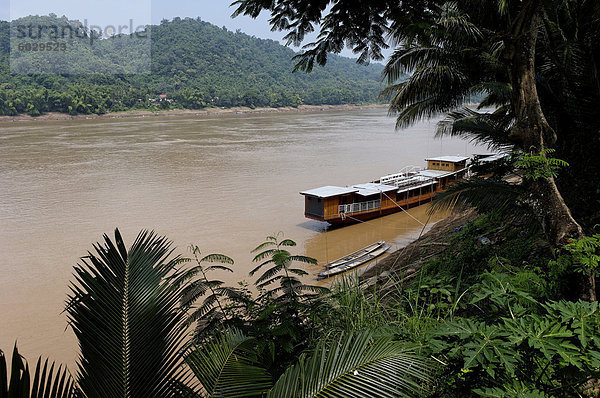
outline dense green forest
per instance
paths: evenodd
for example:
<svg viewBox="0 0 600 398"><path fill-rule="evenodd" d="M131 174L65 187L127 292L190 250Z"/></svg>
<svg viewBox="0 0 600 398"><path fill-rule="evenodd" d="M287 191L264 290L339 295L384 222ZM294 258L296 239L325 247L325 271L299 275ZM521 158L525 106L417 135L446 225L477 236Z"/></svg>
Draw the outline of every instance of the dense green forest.
<svg viewBox="0 0 600 398"><path fill-rule="evenodd" d="M27 42L28 37L20 38L18 27L84 26L80 22L52 16L29 16L9 23L0 21L0 115L27 113L33 116L46 112L62 112L72 114L97 114L135 109L162 109L175 108L200 109L213 106L220 107L246 106L251 107L272 107L331 104L351 104L375 102L382 88L381 77L382 65L375 63L368 66L356 64L355 60L332 55L328 65L308 74L301 72L293 73L295 52L275 41L259 39L240 32L232 32L197 19L179 18L149 27L151 40L151 61L141 41L139 46L124 45L122 40L130 39L116 36L90 43L89 37L74 37L64 41L67 51L51 52L18 51L17 44ZM25 74L11 73L9 61L13 64L13 72L21 67L40 66L40 71L50 71L55 73ZM123 73L86 73L95 68ZM9 59L11 43L9 34L13 39L13 54ZM56 68L47 70L47 64L51 64ZM167 98L158 99L161 94Z"/></svg>

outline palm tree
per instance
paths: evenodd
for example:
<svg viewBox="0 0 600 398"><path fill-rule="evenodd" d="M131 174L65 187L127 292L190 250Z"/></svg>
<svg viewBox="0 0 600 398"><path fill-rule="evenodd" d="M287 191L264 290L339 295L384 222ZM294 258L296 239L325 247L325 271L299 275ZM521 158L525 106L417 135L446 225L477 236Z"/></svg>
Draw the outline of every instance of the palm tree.
<svg viewBox="0 0 600 398"><path fill-rule="evenodd" d="M507 1L491 2L486 6L464 2L447 2L438 9L435 23L426 29L411 30L403 26L398 27L393 34L400 46L390 59L384 71L390 85L384 93L391 99L390 109L398 114L398 126L402 127L420 118L456 110L471 93L483 92L487 94L484 105L500 106L495 112L482 114L466 109L450 114L438 131L467 136L496 145L514 144L526 151L534 150L543 157L558 138L555 128L546 119L537 89L536 71L544 67L536 67L536 43L544 27L543 20L548 18L545 10L555 7L570 8L552 0ZM536 200L545 210L541 216L550 242L559 247L570 239L582 236L583 230L575 220L557 188L554 177L529 182L526 186L530 193L536 194ZM395 84L399 73L414 72L407 81Z"/></svg>
<svg viewBox="0 0 600 398"><path fill-rule="evenodd" d="M305 348L306 343L313 330L313 324L309 321L311 312L315 310L315 302L318 292L327 292L326 288L303 283L299 278L308 275L305 270L295 267L295 263L316 264L315 258L292 254L285 248L297 246L295 242L289 239L280 239L281 233L269 237L252 251L256 254L253 261L260 264L250 271L250 276L254 276L258 271L263 271L254 283L259 292L257 297L247 308L247 312L252 324L246 330L259 340L261 359L273 375L278 376ZM278 353L278 357L274 359L274 353Z"/></svg>
<svg viewBox="0 0 600 398"><path fill-rule="evenodd" d="M171 243L165 238L156 236L153 232L142 231L128 250L125 245L117 228L114 242L104 234L104 244L94 244L94 252L89 252L75 268L75 281L70 284L70 293L66 308L70 325L79 341L80 353L76 378L77 387L87 397L171 397L179 396L188 379L188 373L183 364L183 353L188 341L185 325L185 314L178 306L181 294L187 285L176 266L181 262L179 257L172 257Z"/></svg>
<svg viewBox="0 0 600 398"><path fill-rule="evenodd" d="M487 80L487 76L481 72L498 72L503 66L492 54L483 53L479 48L484 38L484 34L455 3L449 2L436 9L436 18L426 34L420 30L399 28L394 32L394 40L400 43L384 67L383 75L389 86L381 93L382 97L390 100L390 112L397 114L397 128L406 127L417 120L448 112L461 106L476 91L498 90L498 86ZM405 81L398 80L407 74L411 74ZM487 69L482 70L481 65L485 60Z"/></svg>
<svg viewBox="0 0 600 398"><path fill-rule="evenodd" d="M300 255L293 255L283 248L297 246L293 240L288 239L278 240L281 233L276 235L268 236L266 241L255 248L252 252L256 254L253 261L261 263L250 272L250 276L252 276L266 266L271 266L255 281L255 285L260 289L265 290L265 294L272 295L278 295L283 300L297 301L301 299L304 291L322 291L323 289L316 286L306 285L302 283L298 278L309 274L305 270L298 268L292 268L293 262L297 262L309 264L315 264L318 262L313 258ZM266 289L275 282L279 282L279 288Z"/></svg>
<svg viewBox="0 0 600 398"><path fill-rule="evenodd" d="M186 271L181 281L190 281L182 291L181 304L188 314L187 325L195 324L195 340L200 341L208 334L213 334L217 331L235 325L229 324L239 319L232 316L239 305L245 298L243 294L236 289L224 285L223 281L209 279L208 274L213 271L217 270L229 272L234 272L228 265L234 265L234 260L224 254L210 254L203 257L198 246L192 246L191 250L197 265ZM196 303L203 297L202 303L196 307Z"/></svg>

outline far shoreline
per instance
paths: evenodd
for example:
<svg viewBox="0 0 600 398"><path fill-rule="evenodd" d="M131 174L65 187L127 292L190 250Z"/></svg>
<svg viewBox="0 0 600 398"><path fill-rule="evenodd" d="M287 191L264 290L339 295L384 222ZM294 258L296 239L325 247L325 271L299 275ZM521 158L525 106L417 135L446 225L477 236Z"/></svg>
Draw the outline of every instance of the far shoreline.
<svg viewBox="0 0 600 398"><path fill-rule="evenodd" d="M33 117L26 114L22 114L14 116L0 116L0 123L27 122L82 120L136 118L175 116L212 116L231 115L260 114L302 112L308 112L344 111L377 108L387 108L388 104L371 104L359 105L346 104L342 105L301 105L297 107L281 107L277 108L263 107L252 108L246 107L218 108L206 108L201 110L185 109L159 110L155 111L147 110L138 110L108 113L99 115L93 114L67 115L63 113L49 112L42 115Z"/></svg>

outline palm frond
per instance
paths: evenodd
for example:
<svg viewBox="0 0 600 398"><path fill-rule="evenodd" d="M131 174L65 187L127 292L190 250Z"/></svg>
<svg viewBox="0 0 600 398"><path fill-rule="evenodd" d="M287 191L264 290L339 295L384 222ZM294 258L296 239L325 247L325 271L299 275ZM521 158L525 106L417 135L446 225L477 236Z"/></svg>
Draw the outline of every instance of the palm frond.
<svg viewBox="0 0 600 398"><path fill-rule="evenodd" d="M419 120L452 110L464 103L470 94L471 84L462 70L456 66L445 64L441 64L434 66L420 66L408 79L401 83L389 86L381 92L380 97L390 101L390 114L398 114L396 128L404 128Z"/></svg>
<svg viewBox="0 0 600 398"><path fill-rule="evenodd" d="M6 398L8 395L8 387L9 385L7 380L8 376L8 371L6 361L6 359L2 350L0 350L0 397L2 398Z"/></svg>
<svg viewBox="0 0 600 398"><path fill-rule="evenodd" d="M40 356L33 371L34 377L32 381L28 363L25 360L19 353L15 343L12 357L10 378L8 379L7 366L4 354L0 349L0 398L26 398L30 397L51 398L70 398L75 396L75 388L73 380L66 367L60 366L55 370L55 362L49 363L46 358L43 364Z"/></svg>
<svg viewBox="0 0 600 398"><path fill-rule="evenodd" d="M486 97L482 100L478 106L478 110L487 107L502 107L510 104L512 93L511 87L508 83L491 81L493 82L483 82L472 87L472 91L474 94L479 93L485 93Z"/></svg>
<svg viewBox="0 0 600 398"><path fill-rule="evenodd" d="M302 355L297 364L292 366L282 375L269 392L268 397L277 397L304 398L321 396L334 397L383 397L416 396L424 392L431 381L431 362L415 354L400 343L386 339L374 339L370 333L365 332L361 334L350 334L342 336L336 341L329 343L322 343L308 356Z"/></svg>
<svg viewBox="0 0 600 398"><path fill-rule="evenodd" d="M204 280L199 279L193 281L186 286L181 292L181 306L184 308L188 308L200 297L204 295L209 288Z"/></svg>
<svg viewBox="0 0 600 398"><path fill-rule="evenodd" d="M512 185L505 182L491 179L472 178L472 179L457 182L453 184L444 192L438 194L433 201L429 211L434 212L440 210L444 211L451 210L464 210L473 207L483 213L498 211L516 211L523 208L522 197L524 191L522 187L518 185Z"/></svg>
<svg viewBox="0 0 600 398"><path fill-rule="evenodd" d="M411 77L401 84L397 85L398 90L396 92L392 86L384 91L394 95L391 99L391 104L395 110L400 110L414 102L433 95L444 95L454 94L458 88L462 95L462 90L466 89L467 77L461 69L451 65L438 65L436 66L425 66L419 67ZM445 88L449 93L444 93L440 88Z"/></svg>
<svg viewBox="0 0 600 398"><path fill-rule="evenodd" d="M265 370L257 365L257 359L254 351L255 339L246 336L240 331L234 329L227 331L222 335L207 343L202 348L196 347L186 356L186 362L207 393L207 397L247 397L260 396L267 391L272 384L271 378Z"/></svg>
<svg viewBox="0 0 600 398"><path fill-rule="evenodd" d="M296 246L296 242L290 239L285 239L280 242L279 241L279 246Z"/></svg>
<svg viewBox="0 0 600 398"><path fill-rule="evenodd" d="M442 63L444 59L444 52L438 47L428 46L430 47L409 47L401 46L395 50L382 70L382 74L390 85L397 83L400 78L413 71L421 64L425 63L431 66L436 66Z"/></svg>
<svg viewBox="0 0 600 398"><path fill-rule="evenodd" d="M269 257L269 259L268 260L263 262L250 271L249 274L250 276L254 276L255 273L259 271L262 267L268 264L273 263L273 259ZM265 258L267 255L271 256L277 251L275 250L270 250L269 253L262 256L263 253L265 253L265 252L261 253L261 256L258 256L253 259L253 261L260 261L260 260Z"/></svg>
<svg viewBox="0 0 600 398"><path fill-rule="evenodd" d="M171 244L166 238L156 236L153 232L141 231L130 249L126 248L120 233L117 228L114 242L104 234L104 245L94 244L95 253L89 252L75 268L75 280L70 286L71 291L66 307L69 323L79 341L80 352L77 382L83 393L88 396L175 396L173 385L185 384L186 373L182 366L182 350L187 342L186 331L184 327L185 316L178 308L180 295L186 284L175 284L171 278L176 272L177 258L171 259Z"/></svg>
<svg viewBox="0 0 600 398"><path fill-rule="evenodd" d="M469 20L468 16L462 13L455 2L450 2L450 1L443 4L441 14L438 20L436 21L438 25L444 28L442 38L443 36L443 44L449 40L445 36L446 33L450 35L458 38L465 43L472 43L482 39L483 35L480 29Z"/></svg>
<svg viewBox="0 0 600 398"><path fill-rule="evenodd" d="M222 254L214 253L216 254L210 254L203 257L198 261L202 262L219 263L230 264L234 264L234 260L227 256Z"/></svg>
<svg viewBox="0 0 600 398"><path fill-rule="evenodd" d="M38 358L34 373L34 378L31 393L31 397L57 398L64 397L73 397L76 391L75 389L73 380L66 367L59 366L57 370L54 370L55 364L51 362L49 370L48 367L48 362L47 358L44 362L43 369L41 366L41 358Z"/></svg>
<svg viewBox="0 0 600 398"><path fill-rule="evenodd" d="M255 283L258 288L261 289L262 289L268 286L277 281L278 281L285 277L282 275L276 275L269 279L268 279L264 282L257 282Z"/></svg>
<svg viewBox="0 0 600 398"><path fill-rule="evenodd" d="M214 266L209 266L204 269L205 272L209 272L215 270L219 270L233 273L233 271L231 268L224 266L216 265L212 265Z"/></svg>
<svg viewBox="0 0 600 398"><path fill-rule="evenodd" d="M450 104L446 105L440 104L437 95L432 96L417 100L406 106L397 110L391 110L390 113L398 112L396 124L396 129L403 129L418 121L433 117L444 113L456 107L464 102L465 97Z"/></svg>
<svg viewBox="0 0 600 398"><path fill-rule="evenodd" d="M470 21L471 16L455 2L449 1L431 10L435 18L434 23L424 28L411 29L401 26L391 32L398 47L389 59L383 70L383 75L387 80L389 86L380 93L380 98L390 100L390 114L397 115L396 129L404 128L417 121L449 112L461 106L475 94L491 91L487 97L488 102L506 104L506 86L488 84L489 75L503 76L504 67L498 55L498 40L490 42L488 31ZM405 81L398 83L399 78L409 72L413 72Z"/></svg>
<svg viewBox="0 0 600 398"><path fill-rule="evenodd" d="M509 148L513 145L509 139L509 134L513 119L511 115L506 113L504 108L499 109L492 113L486 112L478 112L469 108L464 107L456 111L448 112L446 118L437 123L436 137L451 136L457 136L469 139L475 142L486 145L491 148L500 149L504 149Z"/></svg>
<svg viewBox="0 0 600 398"><path fill-rule="evenodd" d="M285 264L278 263L274 262L275 265L263 273L255 282L257 285L263 283L265 280L269 280L280 272L285 269Z"/></svg>
<svg viewBox="0 0 600 398"><path fill-rule="evenodd" d="M293 261L298 262L309 264L318 264L318 261L314 258L306 256L298 255L289 255L289 260L293 262Z"/></svg>
<svg viewBox="0 0 600 398"><path fill-rule="evenodd" d="M302 276L310 274L304 270L300 269L291 268L287 271L291 274L299 275Z"/></svg>
<svg viewBox="0 0 600 398"><path fill-rule="evenodd" d="M265 250L259 253L253 258L253 262L256 262L269 257L275 252L279 249L276 248L271 249ZM251 252L256 252L257 247L256 249ZM265 243L269 243L270 245L270 241Z"/></svg>

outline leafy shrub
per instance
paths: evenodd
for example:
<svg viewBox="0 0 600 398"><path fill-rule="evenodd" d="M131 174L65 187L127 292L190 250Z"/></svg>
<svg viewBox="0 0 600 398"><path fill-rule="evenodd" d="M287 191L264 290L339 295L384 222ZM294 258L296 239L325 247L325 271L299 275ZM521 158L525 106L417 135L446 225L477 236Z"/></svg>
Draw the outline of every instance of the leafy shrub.
<svg viewBox="0 0 600 398"><path fill-rule="evenodd" d="M552 301L541 303L506 282L506 276L488 274L479 286L470 304L480 310L480 315L443 322L440 326L431 332L432 355L447 364L445 384L440 385L440 389L452 396L478 396L499 397L530 396L579 397L581 386L590 378L599 375L600 359L599 302L584 302Z"/></svg>

